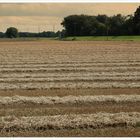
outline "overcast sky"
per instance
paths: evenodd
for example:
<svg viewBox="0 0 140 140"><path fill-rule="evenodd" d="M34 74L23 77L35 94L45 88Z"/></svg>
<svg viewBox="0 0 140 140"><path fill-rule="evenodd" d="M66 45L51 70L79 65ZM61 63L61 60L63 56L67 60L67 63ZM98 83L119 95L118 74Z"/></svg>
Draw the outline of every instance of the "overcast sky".
<svg viewBox="0 0 140 140"><path fill-rule="evenodd" d="M124 15L128 15L134 13L136 9L140 4L133 3L127 4L128 3L118 4L120 3L114 4L104 4L94 3L80 4L76 3L72 4L68 3L69 4L63 3L55 3L49 4L51 3L46 3L44 4L0 4L0 31L5 31L7 27L11 26L15 26L16 27L21 31L26 31L35 32L47 30L54 30L56 31L62 28L60 24L65 16L67 16L73 14L86 14L91 15L106 14L110 16L113 15L120 13Z"/></svg>

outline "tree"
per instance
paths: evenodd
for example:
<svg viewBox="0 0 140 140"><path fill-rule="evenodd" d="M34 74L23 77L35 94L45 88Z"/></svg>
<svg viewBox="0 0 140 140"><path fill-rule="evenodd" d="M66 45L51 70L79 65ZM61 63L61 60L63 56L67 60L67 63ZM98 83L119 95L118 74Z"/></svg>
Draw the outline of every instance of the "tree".
<svg viewBox="0 0 140 140"><path fill-rule="evenodd" d="M92 16L84 15L71 15L67 17L65 17L62 23L62 24L66 31L66 35L69 36L87 36L108 35L122 35L124 34L123 27L125 23L126 19L126 17L121 15L122 14L118 14L111 17L109 17L105 15ZM130 25L129 22L131 21L128 21L128 25Z"/></svg>
<svg viewBox="0 0 140 140"><path fill-rule="evenodd" d="M109 17L106 15L97 15L96 18L99 22L106 24L108 21Z"/></svg>
<svg viewBox="0 0 140 140"><path fill-rule="evenodd" d="M66 30L63 29L60 34L59 37L60 39L66 37Z"/></svg>
<svg viewBox="0 0 140 140"><path fill-rule="evenodd" d="M0 32L0 38L4 38L5 34L2 32Z"/></svg>
<svg viewBox="0 0 140 140"><path fill-rule="evenodd" d="M5 35L6 33L6 37L11 38L17 38L18 36L18 31L15 27L11 27L7 29Z"/></svg>
<svg viewBox="0 0 140 140"><path fill-rule="evenodd" d="M109 24L110 26L109 35L122 35L122 29L123 25L125 22L125 17L120 14L116 15L115 15L109 18Z"/></svg>
<svg viewBox="0 0 140 140"><path fill-rule="evenodd" d="M69 36L76 36L89 35L89 30L90 32L92 28L91 27L95 22L92 21L95 20L93 21L97 20L92 16L82 15L71 15L69 16L64 18L63 22L61 23L65 29L66 31L66 35Z"/></svg>
<svg viewBox="0 0 140 140"><path fill-rule="evenodd" d="M135 11L133 21L134 23L134 33L138 35L139 33L140 35L140 6L136 9L136 13Z"/></svg>
<svg viewBox="0 0 140 140"><path fill-rule="evenodd" d="M122 34L125 35L134 35L134 27L133 16L132 15L128 15L127 17L126 15L125 22L122 27Z"/></svg>

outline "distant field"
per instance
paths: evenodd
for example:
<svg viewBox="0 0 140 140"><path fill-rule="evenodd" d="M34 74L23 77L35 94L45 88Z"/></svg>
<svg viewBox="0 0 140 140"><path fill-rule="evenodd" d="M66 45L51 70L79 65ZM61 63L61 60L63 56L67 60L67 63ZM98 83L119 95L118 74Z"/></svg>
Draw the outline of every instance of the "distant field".
<svg viewBox="0 0 140 140"><path fill-rule="evenodd" d="M109 37L105 36L87 36L81 37L75 36L77 37L68 37L63 39L66 40L70 40L85 41L108 41L106 40L111 41L140 41L140 36L107 36Z"/></svg>
<svg viewBox="0 0 140 140"><path fill-rule="evenodd" d="M140 136L140 45L139 41L83 41L61 41L53 40L49 41L43 40L22 40L4 40L0 42L0 136Z"/></svg>

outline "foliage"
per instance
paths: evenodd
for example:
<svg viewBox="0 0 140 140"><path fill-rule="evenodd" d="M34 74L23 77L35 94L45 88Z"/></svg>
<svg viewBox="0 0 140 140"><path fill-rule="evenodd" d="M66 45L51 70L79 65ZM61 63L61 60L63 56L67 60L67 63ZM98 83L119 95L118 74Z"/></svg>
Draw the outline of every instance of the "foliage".
<svg viewBox="0 0 140 140"><path fill-rule="evenodd" d="M134 14L134 16L133 21L135 26L134 27L134 33L138 35L139 33L140 35L140 6L139 6Z"/></svg>
<svg viewBox="0 0 140 140"><path fill-rule="evenodd" d="M108 35L112 36L129 35L140 35L140 7L138 7L133 17L132 15L123 16L120 14L108 17L107 15L99 15L95 16L81 15L72 15L65 17L62 23L61 23L65 29L66 35L67 36L104 36Z"/></svg>
<svg viewBox="0 0 140 140"><path fill-rule="evenodd" d="M1 32L0 33L0 38L4 38L5 36L5 34Z"/></svg>
<svg viewBox="0 0 140 140"><path fill-rule="evenodd" d="M56 33L51 31L47 31L47 32L44 31L40 33L35 33L25 32L21 32L19 33L19 37L49 37L47 38L51 37L55 37L59 36L60 31L56 32Z"/></svg>
<svg viewBox="0 0 140 140"><path fill-rule="evenodd" d="M7 29L5 35L6 33L6 37L11 38L17 38L18 36L18 31L15 27L11 27Z"/></svg>

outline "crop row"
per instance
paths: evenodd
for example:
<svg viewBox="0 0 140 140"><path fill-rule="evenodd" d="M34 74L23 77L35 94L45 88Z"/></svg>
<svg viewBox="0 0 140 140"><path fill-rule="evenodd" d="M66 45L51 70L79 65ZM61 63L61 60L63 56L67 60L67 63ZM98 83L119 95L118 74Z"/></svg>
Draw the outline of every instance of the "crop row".
<svg viewBox="0 0 140 140"><path fill-rule="evenodd" d="M19 118L12 116L4 117L0 117L0 130L2 131L6 130L6 131L29 130L38 130L36 131L43 130L47 130L54 129L58 130L65 129L86 129L90 128L91 129L103 128L114 127L112 128L119 127L139 127L140 125L140 113L134 112L129 113L125 113L121 112L122 113L116 113L112 114L108 113L86 114L74 115L65 115L47 116L27 117L17 117Z"/></svg>
<svg viewBox="0 0 140 140"><path fill-rule="evenodd" d="M3 105L26 105L30 104L39 105L46 105L63 104L68 104L66 105L75 104L83 104L88 103L93 104L99 102L97 103L106 102L121 103L136 102L140 102L140 95L104 95L86 96L88 95L82 96L73 96L69 95L69 96L60 97L56 96L53 97L49 96L42 96L36 97L22 96L0 97L0 104Z"/></svg>

